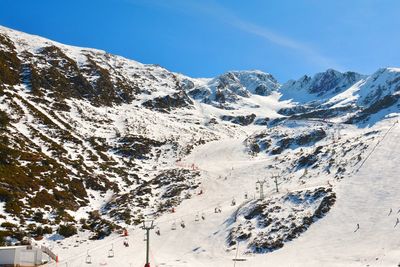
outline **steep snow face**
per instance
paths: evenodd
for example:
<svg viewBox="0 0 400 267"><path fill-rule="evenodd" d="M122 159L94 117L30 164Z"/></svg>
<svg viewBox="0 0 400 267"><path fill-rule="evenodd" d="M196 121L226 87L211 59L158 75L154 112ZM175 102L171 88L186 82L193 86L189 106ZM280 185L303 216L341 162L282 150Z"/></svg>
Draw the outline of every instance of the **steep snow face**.
<svg viewBox="0 0 400 267"><path fill-rule="evenodd" d="M235 103L244 98L248 98L252 95L268 96L279 89L280 85L274 77L270 74L254 70L256 71L234 71L228 72L213 79L205 80L203 84L195 86L194 85L190 88L189 93L192 97L206 103L210 103L217 106L222 107L229 108L231 103Z"/></svg>
<svg viewBox="0 0 400 267"><path fill-rule="evenodd" d="M326 99L334 95L342 92L350 87L358 81L364 78L366 76L353 72L347 72L343 73L329 68L327 71L315 74L313 77L308 76L304 76L298 80L291 80L282 85L280 91L282 94L282 100L291 99L296 102L304 103L309 101Z"/></svg>
<svg viewBox="0 0 400 267"><path fill-rule="evenodd" d="M373 74L359 81L345 91L333 97L328 101L326 102L326 106L330 106L330 108L357 107L357 112L350 118L349 122L353 123L357 123L362 126L373 124L385 117L394 115L399 112L400 108L399 100L400 98L400 68L382 68Z"/></svg>
<svg viewBox="0 0 400 267"><path fill-rule="evenodd" d="M233 71L219 77L221 81L221 83L226 84L226 87L230 87L235 88L234 84L238 81L241 86L251 93L256 95L267 96L271 94L272 92L277 90L280 86L277 80L270 74L255 70L256 71ZM233 81L233 85L229 82Z"/></svg>
<svg viewBox="0 0 400 267"><path fill-rule="evenodd" d="M367 78L366 78L364 82L359 85L359 98L357 102L358 105L368 107L387 96L392 95L400 95L400 68L384 68L379 70Z"/></svg>
<svg viewBox="0 0 400 267"><path fill-rule="evenodd" d="M330 101L331 103L335 102L339 104L350 103L357 104L358 106L366 108L388 96L393 95L398 95L400 91L400 68L382 68L377 71L373 74L364 78L349 88L349 89L334 97Z"/></svg>

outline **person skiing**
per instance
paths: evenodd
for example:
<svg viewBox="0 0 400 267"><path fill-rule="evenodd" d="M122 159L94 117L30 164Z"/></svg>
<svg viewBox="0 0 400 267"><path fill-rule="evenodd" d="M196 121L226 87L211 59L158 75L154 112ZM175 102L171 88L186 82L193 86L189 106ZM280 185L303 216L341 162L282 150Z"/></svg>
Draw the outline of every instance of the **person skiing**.
<svg viewBox="0 0 400 267"><path fill-rule="evenodd" d="M123 230L123 236L128 236L129 234L128 235L128 231L125 227Z"/></svg>
<svg viewBox="0 0 400 267"><path fill-rule="evenodd" d="M358 224L357 222L356 228L354 232L357 232L360 228L359 222Z"/></svg>
<svg viewBox="0 0 400 267"><path fill-rule="evenodd" d="M400 222L399 217L398 219L397 217L396 222L394 226L394 229Z"/></svg>
<svg viewBox="0 0 400 267"><path fill-rule="evenodd" d="M185 228L185 224L183 220L182 220L180 225L181 225L182 228Z"/></svg>
<svg viewBox="0 0 400 267"><path fill-rule="evenodd" d="M392 208L390 208L388 215L389 216L390 216L392 212Z"/></svg>
<svg viewBox="0 0 400 267"><path fill-rule="evenodd" d="M155 232L159 237L160 235L160 229L158 228L157 227Z"/></svg>
<svg viewBox="0 0 400 267"><path fill-rule="evenodd" d="M126 238L125 237L123 244L125 247L129 247L128 239Z"/></svg>

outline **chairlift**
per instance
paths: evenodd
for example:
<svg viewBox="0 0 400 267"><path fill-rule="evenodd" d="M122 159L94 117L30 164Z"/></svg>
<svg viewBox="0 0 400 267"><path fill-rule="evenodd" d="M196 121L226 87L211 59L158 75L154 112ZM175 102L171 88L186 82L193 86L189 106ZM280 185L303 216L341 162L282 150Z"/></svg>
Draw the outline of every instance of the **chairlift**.
<svg viewBox="0 0 400 267"><path fill-rule="evenodd" d="M87 251L86 262L85 260L86 264L91 264L92 262L92 258L89 254L89 251Z"/></svg>
<svg viewBox="0 0 400 267"><path fill-rule="evenodd" d="M177 223L173 222L171 228L171 230L176 230L176 224Z"/></svg>
<svg viewBox="0 0 400 267"><path fill-rule="evenodd" d="M114 256L113 243L112 246L110 250L108 252L108 258L113 258Z"/></svg>

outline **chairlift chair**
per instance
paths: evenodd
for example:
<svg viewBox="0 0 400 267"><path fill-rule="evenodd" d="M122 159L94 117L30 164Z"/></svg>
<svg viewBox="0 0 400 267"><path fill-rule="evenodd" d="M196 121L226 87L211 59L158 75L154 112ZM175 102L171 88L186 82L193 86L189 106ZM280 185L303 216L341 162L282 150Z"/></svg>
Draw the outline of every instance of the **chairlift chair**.
<svg viewBox="0 0 400 267"><path fill-rule="evenodd" d="M171 230L176 230L176 223L174 223L176 222L172 223Z"/></svg>
<svg viewBox="0 0 400 267"><path fill-rule="evenodd" d="M90 255L89 256L89 252L87 252L86 261L85 259L86 264L91 264L92 263L92 259Z"/></svg>
<svg viewBox="0 0 400 267"><path fill-rule="evenodd" d="M113 258L114 256L113 243L112 246L110 250L108 252L108 258Z"/></svg>

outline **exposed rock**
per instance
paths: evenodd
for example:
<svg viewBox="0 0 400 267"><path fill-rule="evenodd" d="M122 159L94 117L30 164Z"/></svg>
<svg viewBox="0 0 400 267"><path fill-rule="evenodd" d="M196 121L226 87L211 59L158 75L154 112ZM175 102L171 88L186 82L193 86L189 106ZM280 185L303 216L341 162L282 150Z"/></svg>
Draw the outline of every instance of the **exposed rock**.
<svg viewBox="0 0 400 267"><path fill-rule="evenodd" d="M143 103L143 106L147 107L147 108L164 112L171 111L172 109L179 108L189 107L194 104L193 103L193 102L184 91L182 91L175 93L171 96L169 95L162 97L157 97L151 100L149 100Z"/></svg>
<svg viewBox="0 0 400 267"><path fill-rule="evenodd" d="M323 218L334 204L336 199L336 195L331 188L326 188L320 187L312 190L299 191L288 193L283 196L261 201L254 201L244 207L240 208L238 221L232 223L227 239L227 243L228 247L234 246L238 240L247 244L247 252L258 253L267 253L282 248L285 243L298 237L310 227L317 220Z"/></svg>
<svg viewBox="0 0 400 267"><path fill-rule="evenodd" d="M225 121L229 121L235 124L241 125L242 126L246 126L254 122L254 120L256 117L256 115L254 114L249 114L251 115L241 116L237 116L225 115L221 116L221 119Z"/></svg>

